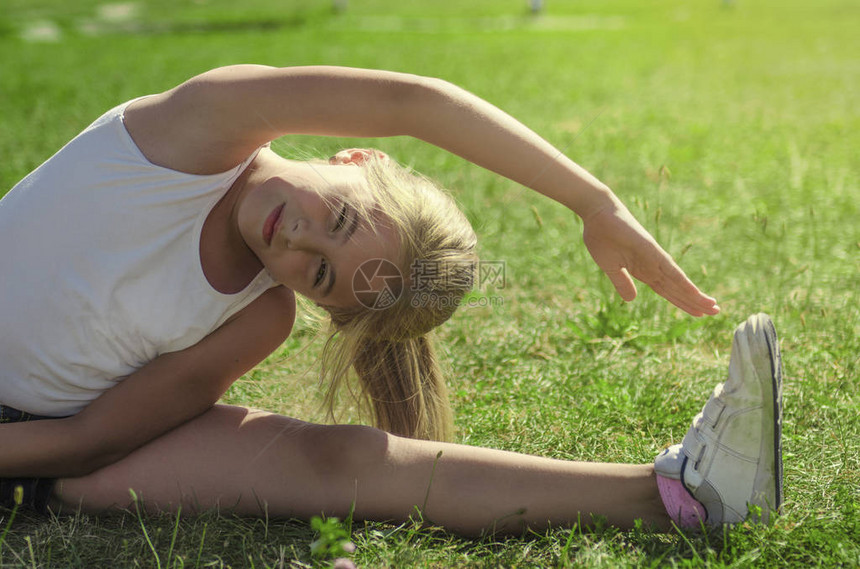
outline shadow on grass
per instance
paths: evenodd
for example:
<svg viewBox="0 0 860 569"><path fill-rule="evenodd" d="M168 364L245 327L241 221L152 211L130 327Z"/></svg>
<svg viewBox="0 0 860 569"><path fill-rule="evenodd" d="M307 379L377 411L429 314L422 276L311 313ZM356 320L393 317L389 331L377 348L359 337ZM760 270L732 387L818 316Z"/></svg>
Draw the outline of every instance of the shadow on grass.
<svg viewBox="0 0 860 569"><path fill-rule="evenodd" d="M824 559L843 565L857 559L858 545L850 545L858 536L858 503L851 498L841 512L840 530L835 533L832 518L783 516L770 526L744 524L705 531L676 531L660 534L640 525L627 532L603 525L588 531L565 528L529 533L520 537L465 538L416 522L400 524L354 523L350 538L358 546L353 558L359 567L487 567L674 566L697 567L732 566L808 566ZM21 512L0 551L0 564L4 567L58 566L71 568L104 566L107 559L115 567L136 566L170 567L323 566L312 558L310 546L318 536L307 522L235 517L213 513L178 517L170 514L145 514L139 519L134 513L94 516L79 514L45 518ZM0 510L0 524L8 520L9 510Z"/></svg>

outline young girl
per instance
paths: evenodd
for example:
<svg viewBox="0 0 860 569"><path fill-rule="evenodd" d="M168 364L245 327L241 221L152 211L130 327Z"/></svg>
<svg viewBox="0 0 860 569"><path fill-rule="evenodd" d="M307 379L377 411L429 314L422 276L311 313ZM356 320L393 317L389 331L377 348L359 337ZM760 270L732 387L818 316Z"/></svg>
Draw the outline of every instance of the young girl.
<svg viewBox="0 0 860 569"><path fill-rule="evenodd" d="M638 518L657 526L732 523L746 518L749 503L760 507L763 520L781 504L780 365L774 326L761 314L737 329L728 382L715 391L682 443L663 452L653 466L569 462L439 442L451 437L448 398L427 333L447 319L473 282L476 236L446 194L376 151L353 149L340 152L326 163L288 161L269 150L267 142L287 134L369 137L409 135L439 146L561 202L582 217L586 247L626 301L636 296L632 275L693 316L718 313L716 302L697 288L607 188L527 128L488 103L444 81L391 72L321 67L277 69L259 66L233 66L204 73L167 92L137 99L110 110L0 200L0 372L0 497L8 507L18 486L26 504L37 509L71 507L96 512L129 505L129 487L150 507L185 511L224 507L241 514L304 517L353 513L357 519L403 520L420 507L425 518L459 532L511 531L577 522L598 514L625 528ZM322 372L334 389L353 368L372 409L376 427L318 424L215 403L233 381L277 348L289 334L295 317L295 292L329 311L333 330L322 355ZM418 285L415 268L432 265L437 275L429 292Z"/></svg>

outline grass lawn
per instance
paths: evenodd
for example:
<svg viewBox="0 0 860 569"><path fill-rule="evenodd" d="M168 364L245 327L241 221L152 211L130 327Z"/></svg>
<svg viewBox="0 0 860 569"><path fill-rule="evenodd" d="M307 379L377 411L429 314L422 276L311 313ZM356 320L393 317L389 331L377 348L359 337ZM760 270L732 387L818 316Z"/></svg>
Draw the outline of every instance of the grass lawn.
<svg viewBox="0 0 860 569"><path fill-rule="evenodd" d="M338 14L330 2L190 0L101 4L95 1L4 0L0 24L0 194L105 110L133 96L161 91L211 67L242 62L278 65L328 64L384 68L440 76L479 94L521 119L615 189L700 286L720 299L723 315L696 321L641 288L638 301L625 306L587 255L576 216L554 203L421 142L400 138L367 141L452 188L479 233L483 259L505 262L505 287L478 291L474 307L465 307L439 331L450 375L459 442L569 459L649 463L662 448L681 438L714 385L725 377L733 326L755 311L769 312L781 333L785 372L785 514L770 527L740 527L711 533L557 529L513 539L466 539L416 525L354 524L355 561L360 567L539 566L860 566L860 186L860 69L857 38L860 6L851 0L547 1L543 15L531 18L525 1L355 1ZM309 545L317 535L307 522L241 519L209 515L179 520L171 516L66 517L48 520L0 510L0 567L325 567L311 558ZM314 420L324 420L312 368L319 345L309 324L302 322L280 351L235 384L224 400ZM359 141L292 137L275 142L276 149L290 156L324 155ZM358 421L346 407L340 420Z"/></svg>

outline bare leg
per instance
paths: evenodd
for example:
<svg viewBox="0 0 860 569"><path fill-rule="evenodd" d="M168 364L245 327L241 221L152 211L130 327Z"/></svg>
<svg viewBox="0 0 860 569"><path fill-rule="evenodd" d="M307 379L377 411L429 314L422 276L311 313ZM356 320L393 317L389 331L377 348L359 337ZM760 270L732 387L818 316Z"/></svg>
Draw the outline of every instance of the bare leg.
<svg viewBox="0 0 860 569"><path fill-rule="evenodd" d="M354 503L356 519L404 521L420 507L426 520L462 533L475 534L485 531L519 532L526 526L533 528L591 522L590 513L604 516L613 526L630 527L637 518L664 528L670 525L657 489L653 466L569 462L470 446L403 439L369 427L313 425L281 416L235 407L220 406L145 446L119 462L83 478L60 480L56 488L54 506L80 506L85 512L130 506L129 488L133 488L150 509L200 511L219 506L240 514L306 518L322 513L344 517Z"/></svg>

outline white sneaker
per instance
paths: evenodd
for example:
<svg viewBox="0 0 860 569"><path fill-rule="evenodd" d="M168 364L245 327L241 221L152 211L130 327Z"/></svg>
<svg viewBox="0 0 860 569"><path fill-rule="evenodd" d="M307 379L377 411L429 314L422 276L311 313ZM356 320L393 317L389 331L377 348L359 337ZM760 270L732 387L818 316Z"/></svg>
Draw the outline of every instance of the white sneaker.
<svg viewBox="0 0 860 569"><path fill-rule="evenodd" d="M779 512L782 501L782 458L781 454L782 386L781 360L775 328L770 318L764 314L757 314L736 328L727 380L716 388L701 412L695 418L682 443L668 448L655 459L656 474L680 481L705 508L707 513L706 523L711 526L742 522L749 517L753 521L769 522L771 512Z"/></svg>

